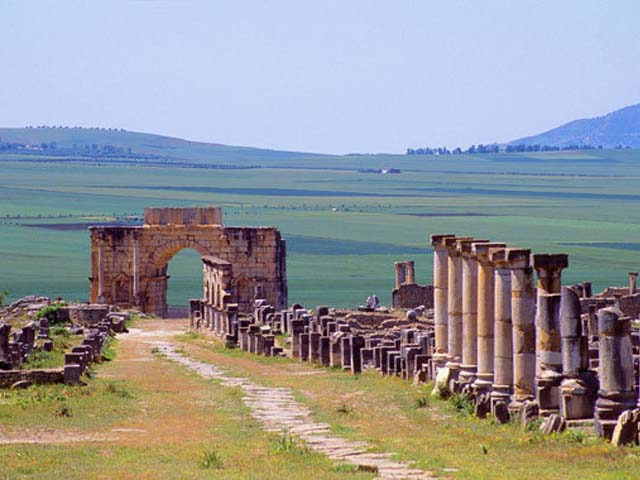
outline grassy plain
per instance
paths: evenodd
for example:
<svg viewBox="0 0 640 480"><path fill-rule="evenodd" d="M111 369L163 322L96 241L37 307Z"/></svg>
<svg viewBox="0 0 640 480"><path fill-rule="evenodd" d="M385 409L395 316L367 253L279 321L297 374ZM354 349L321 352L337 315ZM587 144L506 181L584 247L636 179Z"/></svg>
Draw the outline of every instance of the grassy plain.
<svg viewBox="0 0 640 480"><path fill-rule="evenodd" d="M290 300L310 305L354 306L374 292L388 302L393 284L393 261L415 259L419 283L431 281L431 254L428 244L428 234L449 232L499 240L541 252L569 252L571 265L564 273L566 282L592 281L596 290L609 285L625 285L627 272L639 269L637 252L640 248L640 195L637 191L640 150L604 150L600 151L460 156L409 156L373 155L311 158L271 157L250 161L263 167L237 170L111 165L105 160L74 163L36 163L8 155L0 157L0 289L8 289L12 298L35 292L84 300L88 294L89 258L88 233L83 225L128 214L140 214L145 206L223 205L226 225L278 225L288 242L288 269ZM200 293L201 283L199 262L195 252L183 251L170 262L169 302L177 305ZM398 167L403 173L390 175L360 173L359 168ZM28 224L81 224L66 230L28 226Z"/></svg>

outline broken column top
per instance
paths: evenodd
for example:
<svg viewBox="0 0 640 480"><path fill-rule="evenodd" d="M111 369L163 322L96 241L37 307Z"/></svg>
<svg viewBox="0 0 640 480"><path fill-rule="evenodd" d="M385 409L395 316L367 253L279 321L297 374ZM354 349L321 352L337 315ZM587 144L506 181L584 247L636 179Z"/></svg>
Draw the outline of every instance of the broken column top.
<svg viewBox="0 0 640 480"><path fill-rule="evenodd" d="M473 253L477 256L479 260L484 261L493 261L490 257L491 252L494 251L502 250L506 247L506 243L490 242L482 242L480 243L472 243L472 249Z"/></svg>
<svg viewBox="0 0 640 480"><path fill-rule="evenodd" d="M512 248L506 249L506 261L509 267L513 269L524 269L530 267L530 257L531 253L530 249Z"/></svg>
<svg viewBox="0 0 640 480"><path fill-rule="evenodd" d="M609 307L598 310L597 314L598 318L598 331L601 336L622 336L628 334L630 331L630 317L624 317L622 311L615 307Z"/></svg>
<svg viewBox="0 0 640 480"><path fill-rule="evenodd" d="M538 271L544 270L545 271L554 270L558 271L568 267L568 254L531 254L531 263L534 268Z"/></svg>
<svg viewBox="0 0 640 480"><path fill-rule="evenodd" d="M446 248L445 241L446 238L455 238L455 234L432 234L434 235L430 235L430 242L433 247L436 248L440 247L441 248Z"/></svg>
<svg viewBox="0 0 640 480"><path fill-rule="evenodd" d="M173 208L144 208L144 225L154 226L165 225L222 225L222 211L221 207L213 206L209 207Z"/></svg>

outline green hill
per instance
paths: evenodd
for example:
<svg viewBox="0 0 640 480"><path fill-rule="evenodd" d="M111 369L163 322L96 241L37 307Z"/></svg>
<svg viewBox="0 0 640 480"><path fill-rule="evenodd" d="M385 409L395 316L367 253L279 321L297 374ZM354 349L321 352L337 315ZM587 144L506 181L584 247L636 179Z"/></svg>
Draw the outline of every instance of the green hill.
<svg viewBox="0 0 640 480"><path fill-rule="evenodd" d="M561 147L576 145L602 146L606 148L625 147L640 148L640 103L620 109L603 116L585 119L576 120L537 135L526 137L509 142L513 145L518 144L533 145L537 144Z"/></svg>
<svg viewBox="0 0 640 480"><path fill-rule="evenodd" d="M19 151L6 153L28 153L34 155L95 156L98 151L101 157L114 157L123 156L131 158L147 157L149 159L160 159L164 161L216 164L256 164L271 160L306 159L324 157L319 154L284 151L190 141L182 139L146 133L126 131L121 129L50 127L28 127L26 128L0 128L0 143L28 145L30 149L23 148ZM105 149L105 146L114 147Z"/></svg>

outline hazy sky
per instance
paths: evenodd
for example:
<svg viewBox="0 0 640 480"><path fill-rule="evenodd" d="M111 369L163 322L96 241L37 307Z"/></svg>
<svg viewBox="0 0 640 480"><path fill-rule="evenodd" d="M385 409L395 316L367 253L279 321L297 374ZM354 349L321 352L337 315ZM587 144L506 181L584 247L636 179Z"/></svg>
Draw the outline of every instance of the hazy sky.
<svg viewBox="0 0 640 480"><path fill-rule="evenodd" d="M640 1L616 1L481 1L324 0L204 1L0 1L0 126L71 125L118 127L221 143L324 152L401 152L408 146L462 145L503 141L545 130L575 118L598 115L640 101Z"/></svg>

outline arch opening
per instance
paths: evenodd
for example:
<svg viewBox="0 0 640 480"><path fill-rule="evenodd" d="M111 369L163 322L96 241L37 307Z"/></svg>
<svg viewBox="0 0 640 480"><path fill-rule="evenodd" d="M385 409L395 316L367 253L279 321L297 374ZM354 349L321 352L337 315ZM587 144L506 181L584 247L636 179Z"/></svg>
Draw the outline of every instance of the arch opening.
<svg viewBox="0 0 640 480"><path fill-rule="evenodd" d="M203 286L202 264L201 253L191 248L182 248L175 252L168 260L164 268L167 279L166 301L168 310L166 316L173 318L177 317L184 318L188 315L188 311L189 299L198 298L202 298Z"/></svg>

